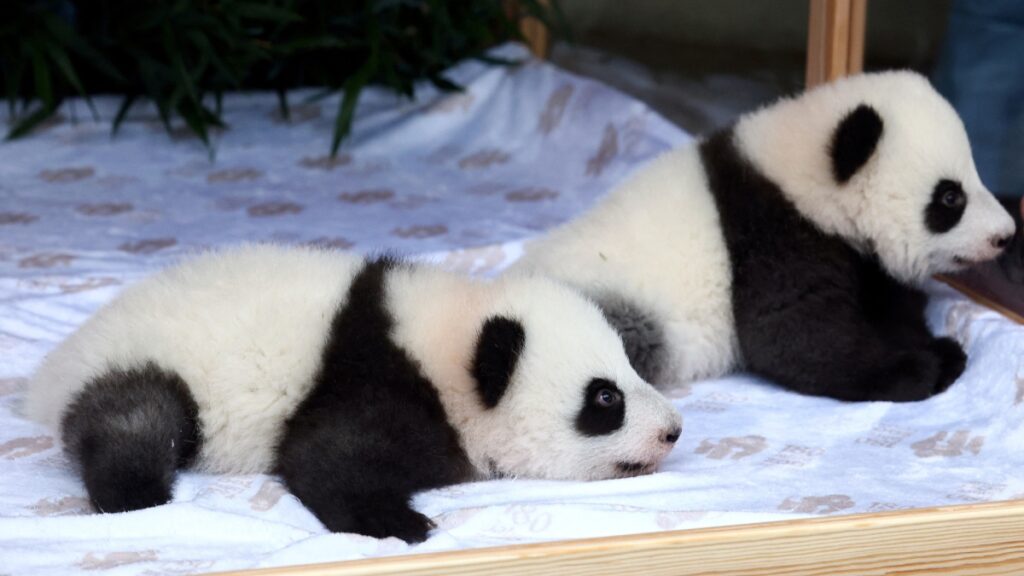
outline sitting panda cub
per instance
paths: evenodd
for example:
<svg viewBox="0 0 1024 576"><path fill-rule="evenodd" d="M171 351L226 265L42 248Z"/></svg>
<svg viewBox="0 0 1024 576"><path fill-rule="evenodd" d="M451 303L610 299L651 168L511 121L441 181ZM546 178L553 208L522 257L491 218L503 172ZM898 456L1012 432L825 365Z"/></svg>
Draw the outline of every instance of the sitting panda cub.
<svg viewBox="0 0 1024 576"><path fill-rule="evenodd" d="M474 479L503 475L558 479L599 479L651 473L680 436L680 414L631 368L620 338L595 305L562 285L540 278L506 278L489 282L471 280L430 267L319 250L256 245L205 254L157 274L125 290L50 354L30 380L24 414L59 430L66 451L78 465L91 501L100 512L128 511L169 502L175 471L190 464L203 471L229 473L273 472L331 530L422 542L432 523L409 506L410 496L418 491Z"/></svg>
<svg viewBox="0 0 1024 576"><path fill-rule="evenodd" d="M977 176L964 126L953 109L919 74L889 71L846 78L742 116L735 125L657 159L611 193L591 211L531 243L517 269L538 270L577 286L596 300L623 335L628 353L641 375L656 384L716 376L740 366L798 392L847 400L920 401L949 387L965 368L965 354L953 339L933 337L924 320L925 295L915 286L933 274L957 271L997 256L1013 237L1014 223Z"/></svg>

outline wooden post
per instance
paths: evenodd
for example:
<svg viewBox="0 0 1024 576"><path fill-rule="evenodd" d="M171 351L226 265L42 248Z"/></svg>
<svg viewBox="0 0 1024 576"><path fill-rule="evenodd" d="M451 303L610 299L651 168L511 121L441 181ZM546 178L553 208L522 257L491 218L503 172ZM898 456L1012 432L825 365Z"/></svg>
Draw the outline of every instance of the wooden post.
<svg viewBox="0 0 1024 576"><path fill-rule="evenodd" d="M550 34L548 30L541 21L531 16L521 17L519 28L522 35L534 56L543 59L547 58L550 50ZM514 14L519 15L519 4L516 0L510 3ZM540 0L539 2L543 7L548 8L550 4L550 0Z"/></svg>
<svg viewBox="0 0 1024 576"><path fill-rule="evenodd" d="M850 74L860 72L863 68L864 40L866 18L867 0L809 0L809 29L808 33L806 83L807 88Z"/></svg>

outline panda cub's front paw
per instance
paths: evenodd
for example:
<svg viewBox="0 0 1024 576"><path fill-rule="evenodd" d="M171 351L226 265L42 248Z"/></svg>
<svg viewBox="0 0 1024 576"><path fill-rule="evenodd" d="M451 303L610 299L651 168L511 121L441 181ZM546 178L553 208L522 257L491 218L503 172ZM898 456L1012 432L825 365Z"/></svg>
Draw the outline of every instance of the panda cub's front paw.
<svg viewBox="0 0 1024 576"><path fill-rule="evenodd" d="M949 388L963 372L966 362L966 356L959 344L950 338L944 337L933 339L925 349L904 351L896 356L892 365L883 377L888 386L871 399L904 402L924 400Z"/></svg>
<svg viewBox="0 0 1024 576"><path fill-rule="evenodd" d="M940 337L932 340L928 347L937 357L939 361L939 371L934 392L939 393L944 391L956 381L965 369L967 357L959 343L949 337Z"/></svg>
<svg viewBox="0 0 1024 576"><path fill-rule="evenodd" d="M355 525L351 531L376 538L396 537L408 543L417 543L425 541L428 537L429 531L436 526L429 518L412 509L406 501L388 498L378 500L371 506L358 506L353 518Z"/></svg>
<svg viewBox="0 0 1024 576"><path fill-rule="evenodd" d="M898 353L895 357L891 366L882 373L880 382L882 386L870 400L878 400L898 402L909 402L927 399L936 393L935 386L940 370L939 362L936 355L927 350L910 350Z"/></svg>

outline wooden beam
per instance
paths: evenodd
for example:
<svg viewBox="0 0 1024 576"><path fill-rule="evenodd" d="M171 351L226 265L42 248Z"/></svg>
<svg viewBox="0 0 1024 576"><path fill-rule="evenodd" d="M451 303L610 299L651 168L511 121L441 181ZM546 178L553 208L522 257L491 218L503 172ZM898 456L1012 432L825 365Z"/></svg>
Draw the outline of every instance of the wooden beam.
<svg viewBox="0 0 1024 576"><path fill-rule="evenodd" d="M583 576L641 574L648 576L700 574L765 576L770 575L822 575L839 576L897 574L910 575L1024 575L1024 501L1012 501L797 520L594 539L480 549L236 572L234 576L373 576L391 574L408 576L449 575L507 576L525 574L541 576Z"/></svg>
<svg viewBox="0 0 1024 576"><path fill-rule="evenodd" d="M550 33L544 24L537 18L530 16L525 16L520 19L519 29L532 54L537 58L546 59L550 51ZM512 13L516 15L521 15L520 4L517 0L510 3ZM550 0L539 0L539 4L546 9L550 7Z"/></svg>
<svg viewBox="0 0 1024 576"><path fill-rule="evenodd" d="M520 30L533 55L542 59L546 59L549 53L550 47L550 33L541 21L533 17L524 17L520 24Z"/></svg>
<svg viewBox="0 0 1024 576"><path fill-rule="evenodd" d="M863 71L867 9L867 0L852 0L851 5L849 42L847 74L854 74Z"/></svg>
<svg viewBox="0 0 1024 576"><path fill-rule="evenodd" d="M867 0L809 0L809 20L807 52L806 86L809 88L852 73L860 72L863 68L864 38L866 23Z"/></svg>

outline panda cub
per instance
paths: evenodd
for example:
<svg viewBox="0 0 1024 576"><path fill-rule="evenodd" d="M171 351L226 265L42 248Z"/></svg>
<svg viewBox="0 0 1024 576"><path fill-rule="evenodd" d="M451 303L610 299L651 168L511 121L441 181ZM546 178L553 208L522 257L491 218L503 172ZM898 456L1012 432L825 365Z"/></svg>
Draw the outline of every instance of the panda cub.
<svg viewBox="0 0 1024 576"><path fill-rule="evenodd" d="M852 76L743 116L733 126L654 160L586 214L531 243L517 269L539 270L573 284L596 299L625 338L627 351L640 374L655 384L717 376L740 366L798 392L847 400L920 401L949 387L963 371L966 357L955 340L933 337L924 321L925 296L916 286L932 274L954 272L998 255L1014 235L1012 219L979 180L963 124L951 106L921 76L907 71Z"/></svg>
<svg viewBox="0 0 1024 576"><path fill-rule="evenodd" d="M278 473L292 493L332 531L423 541L432 523L410 507L410 497L418 491L474 479L502 476L584 480L631 476L653 471L681 434L679 412L631 368L620 338L593 303L550 279L510 277L488 282L471 280L430 267L322 250L255 245L201 255L128 288L49 354L29 382L24 414L59 430L66 452L77 463L93 506L103 512L128 511L169 502L176 470L188 466L213 473Z"/></svg>

